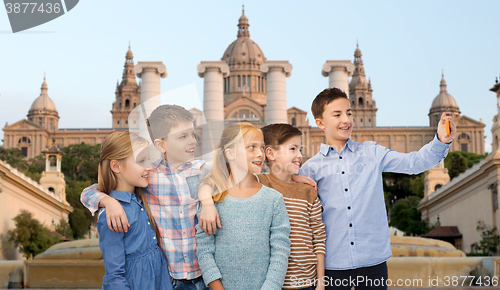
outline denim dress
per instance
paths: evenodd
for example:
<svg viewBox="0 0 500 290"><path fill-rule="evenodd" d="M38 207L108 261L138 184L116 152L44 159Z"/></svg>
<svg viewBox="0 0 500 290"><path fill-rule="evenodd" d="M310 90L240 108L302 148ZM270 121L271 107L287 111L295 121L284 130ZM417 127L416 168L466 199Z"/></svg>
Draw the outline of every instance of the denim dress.
<svg viewBox="0 0 500 290"><path fill-rule="evenodd" d="M130 226L127 233L119 233L109 230L106 219L106 210L100 209L97 226L99 233L100 248L102 252L106 272L103 278L103 289L132 289L171 290L173 289L166 260L162 251L158 246L155 232L150 224L148 216L141 200L133 193L113 190L109 195L117 200L122 206L127 216Z"/></svg>

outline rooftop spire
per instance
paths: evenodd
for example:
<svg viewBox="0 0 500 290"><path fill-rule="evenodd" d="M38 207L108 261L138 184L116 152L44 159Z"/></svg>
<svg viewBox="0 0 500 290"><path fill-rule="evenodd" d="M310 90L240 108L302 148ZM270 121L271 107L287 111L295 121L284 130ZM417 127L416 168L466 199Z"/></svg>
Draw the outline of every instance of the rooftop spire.
<svg viewBox="0 0 500 290"><path fill-rule="evenodd" d="M133 54L131 50L130 40L129 42L129 46L128 50L126 54L126 58L122 79L123 79L122 84L125 85L128 83L137 84L136 82L134 66L133 59Z"/></svg>
<svg viewBox="0 0 500 290"><path fill-rule="evenodd" d="M47 94L48 88L46 81L46 74L44 71L44 78L41 88L41 95L49 95Z"/></svg>
<svg viewBox="0 0 500 290"><path fill-rule="evenodd" d="M238 38L242 37L249 38L250 36L248 29L249 26L248 19L245 15L244 12L244 4L242 10L242 16L239 18L238 29L239 27L237 36Z"/></svg>
<svg viewBox="0 0 500 290"><path fill-rule="evenodd" d="M444 78L444 70L442 70L442 78L440 84L440 93L443 92L447 92L447 86L446 82Z"/></svg>

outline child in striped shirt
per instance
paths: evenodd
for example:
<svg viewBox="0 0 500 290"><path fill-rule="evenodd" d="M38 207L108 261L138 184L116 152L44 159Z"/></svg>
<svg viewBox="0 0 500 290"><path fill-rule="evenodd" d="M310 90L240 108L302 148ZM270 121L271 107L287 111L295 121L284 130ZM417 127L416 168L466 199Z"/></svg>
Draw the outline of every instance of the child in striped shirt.
<svg viewBox="0 0 500 290"><path fill-rule="evenodd" d="M271 174L260 174L259 179L262 184L274 189L283 194L291 226L290 238L291 242L291 252L288 263L288 267L283 289L296 289L319 290L325 288L321 282L324 275L325 243L326 237L325 228L322 218L322 208L314 188L305 184L293 182L292 175L298 174L302 159L301 150L301 130L291 125L282 123L267 125L261 129L263 133L266 146L266 156Z"/></svg>

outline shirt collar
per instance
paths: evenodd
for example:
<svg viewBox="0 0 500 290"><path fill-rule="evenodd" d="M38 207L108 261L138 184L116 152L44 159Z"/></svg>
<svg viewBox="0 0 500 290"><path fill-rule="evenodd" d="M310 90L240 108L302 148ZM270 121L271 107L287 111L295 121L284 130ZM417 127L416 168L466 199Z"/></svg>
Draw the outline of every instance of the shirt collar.
<svg viewBox="0 0 500 290"><path fill-rule="evenodd" d="M161 170L165 174L171 173L175 173L176 171L181 170L181 171L192 166L192 162L190 161L182 163L179 167L175 168L174 168L163 158L160 159L152 163L157 169Z"/></svg>
<svg viewBox="0 0 500 290"><path fill-rule="evenodd" d="M354 153L357 148L357 143L355 142L350 138L349 138L346 143L345 147L349 149L350 151ZM325 156L327 156L329 151L331 151L333 147L324 143L321 144L320 152Z"/></svg>
<svg viewBox="0 0 500 290"><path fill-rule="evenodd" d="M130 203L132 199L132 196L133 194L129 192L120 191L116 190L114 190L108 195L111 197L115 199L123 202Z"/></svg>

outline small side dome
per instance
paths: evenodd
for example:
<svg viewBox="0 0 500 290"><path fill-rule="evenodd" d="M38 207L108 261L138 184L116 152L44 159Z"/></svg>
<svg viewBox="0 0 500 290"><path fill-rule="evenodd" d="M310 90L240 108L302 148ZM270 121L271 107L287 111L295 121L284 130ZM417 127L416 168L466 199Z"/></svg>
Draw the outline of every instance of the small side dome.
<svg viewBox="0 0 500 290"><path fill-rule="evenodd" d="M447 91L447 85L443 74L440 84L440 90L439 94L435 97L432 103L431 110L433 109L442 108L452 108L458 110L459 110L459 108L456 101Z"/></svg>
<svg viewBox="0 0 500 290"><path fill-rule="evenodd" d="M57 115L57 110L55 104L51 98L49 97L47 92L48 88L45 77L44 76L44 81L43 81L41 89L41 93L39 97L35 99L30 108L29 113L29 114L36 113L41 112L39 111L46 112L55 112Z"/></svg>

